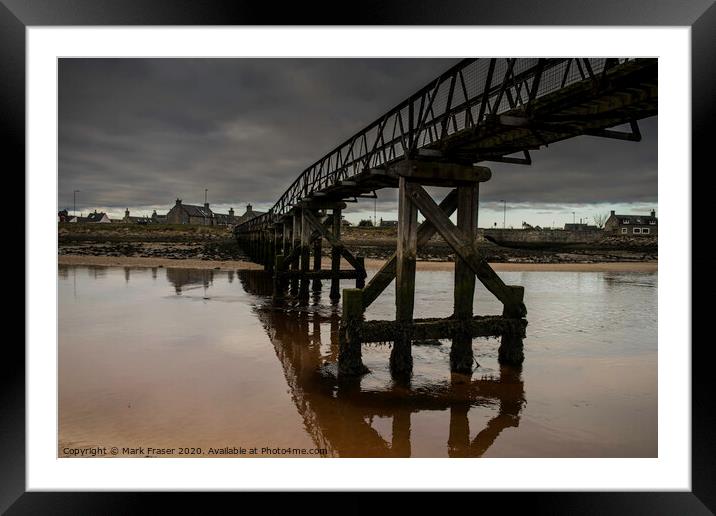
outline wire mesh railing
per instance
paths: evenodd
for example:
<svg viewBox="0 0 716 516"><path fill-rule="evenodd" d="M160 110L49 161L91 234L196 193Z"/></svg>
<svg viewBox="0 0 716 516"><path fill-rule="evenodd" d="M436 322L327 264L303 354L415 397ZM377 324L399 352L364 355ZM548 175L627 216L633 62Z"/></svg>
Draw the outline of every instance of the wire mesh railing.
<svg viewBox="0 0 716 516"><path fill-rule="evenodd" d="M529 105L531 101L585 79L597 79L603 71L626 60L611 58L491 58L487 59L464 59L360 131L349 138L304 170L292 183L268 212L239 226L239 230L265 224L286 213L300 200L368 169L384 167L392 162L416 155L420 149L436 145L442 139L484 123L486 118Z"/></svg>

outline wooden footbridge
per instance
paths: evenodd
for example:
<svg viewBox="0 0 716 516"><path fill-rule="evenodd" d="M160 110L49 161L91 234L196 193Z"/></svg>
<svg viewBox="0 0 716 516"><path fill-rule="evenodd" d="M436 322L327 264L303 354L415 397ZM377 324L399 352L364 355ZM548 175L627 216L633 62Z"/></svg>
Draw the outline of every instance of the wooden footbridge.
<svg viewBox="0 0 716 516"><path fill-rule="evenodd" d="M477 163L494 162L531 165L531 151L580 135L640 141L638 120L657 114L657 60L612 58L464 59L304 170L267 213L235 227L235 236L250 257L274 272L274 298L292 297L308 302L311 279L314 289L321 289L321 280L331 280L331 300L338 300L340 279L356 279L356 289L344 289L339 370L344 376L365 373L361 358L361 343L392 340L391 371L397 377L405 377L412 372L411 341L421 339L452 339L451 369L456 372L472 371L472 338L480 336L502 336L499 357L502 362L520 364L523 359L522 343L526 325L523 287L506 285L485 260L474 241L477 228L479 184L492 178L490 169ZM348 203L365 197L374 198L383 187L399 189L398 233L395 254L367 283L363 259L351 253L341 241L341 216ZM440 234L456 254L454 314L447 319L417 319L413 317L417 247L426 244L435 233ZM364 321L364 310L396 279L396 317L394 321ZM476 277L503 305L503 313L495 316L473 316L473 302ZM439 205L431 198L424 186L446 187L452 189ZM331 246L331 269L321 270L321 241ZM342 257L352 268L343 270L340 266ZM426 221L417 225L418 210ZM457 210L457 225L449 218Z"/></svg>

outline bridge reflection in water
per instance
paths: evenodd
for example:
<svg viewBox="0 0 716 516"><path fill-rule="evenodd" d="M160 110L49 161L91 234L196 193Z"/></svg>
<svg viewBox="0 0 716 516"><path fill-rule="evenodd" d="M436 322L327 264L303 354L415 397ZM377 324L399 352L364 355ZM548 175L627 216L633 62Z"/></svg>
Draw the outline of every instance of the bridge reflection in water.
<svg viewBox="0 0 716 516"><path fill-rule="evenodd" d="M329 455L345 457L411 457L411 415L426 411L449 411L449 424L445 431L448 457L480 457L489 449L504 429L519 426L520 416L525 400L525 392L519 368L502 365L496 378L471 379L469 376L453 373L449 380L416 387L409 384L390 381L382 386L367 385L369 377L338 377L336 364L338 356L340 316L336 308L318 304L320 293L314 293L313 303L308 306L272 300L272 276L264 271L239 271L238 277L244 290L258 298L254 311L264 327L279 359L294 402L307 430L318 448L327 448ZM496 409L497 414L475 433L470 427L470 410L478 407ZM376 418L392 418L392 435L389 442L372 425ZM321 342L321 327L330 326L330 344Z"/></svg>

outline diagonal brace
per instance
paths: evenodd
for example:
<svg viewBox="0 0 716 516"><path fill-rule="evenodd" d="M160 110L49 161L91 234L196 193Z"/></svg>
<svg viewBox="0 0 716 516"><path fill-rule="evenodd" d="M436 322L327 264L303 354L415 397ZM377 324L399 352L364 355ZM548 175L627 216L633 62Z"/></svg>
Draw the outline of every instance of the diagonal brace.
<svg viewBox="0 0 716 516"><path fill-rule="evenodd" d="M301 246L294 246L291 251L284 259L282 266L282 270L287 270L293 262L297 261L300 257L301 253ZM311 236L309 243L311 243L321 236L315 231Z"/></svg>
<svg viewBox="0 0 716 516"><path fill-rule="evenodd" d="M395 279L397 268L397 255L395 252L392 256L370 280L364 289L363 294L363 305L365 309L376 300L379 296L390 284ZM417 234L417 247L425 246L436 232L436 229L430 221L426 220L418 227ZM445 213L447 217L451 216L457 208L457 200L458 198L457 189L453 189L439 205L440 209Z"/></svg>
<svg viewBox="0 0 716 516"><path fill-rule="evenodd" d="M523 302L511 287L507 286L488 264L476 246L473 239L455 226L429 195L419 184L409 183L409 195L418 208L429 221L434 225L436 229L455 252L470 268L487 289L503 303L506 311L515 317L524 317L527 312Z"/></svg>
<svg viewBox="0 0 716 516"><path fill-rule="evenodd" d="M364 267L343 244L343 243L332 234L327 229L318 219L314 214L309 211L305 211L304 215L306 220L315 231L317 232L319 237L322 237L329 241L331 245L339 250L341 254L351 266L358 271L362 271L365 277L365 271Z"/></svg>

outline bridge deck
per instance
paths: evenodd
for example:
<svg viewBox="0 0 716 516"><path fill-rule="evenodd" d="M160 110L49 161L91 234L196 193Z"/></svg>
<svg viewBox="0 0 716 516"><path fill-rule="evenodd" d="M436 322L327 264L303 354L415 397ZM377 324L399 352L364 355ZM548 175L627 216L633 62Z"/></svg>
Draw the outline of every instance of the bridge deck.
<svg viewBox="0 0 716 516"><path fill-rule="evenodd" d="M501 81L495 81L495 71L484 81L492 87L471 97L465 84L466 67L475 65L475 60L466 60L343 144L303 172L268 213L238 226L236 233L265 228L279 221L302 201L340 201L371 193L384 188L398 188L398 176L393 166L407 158L441 162L471 164L487 161L530 164L529 151L584 134L639 141L638 127L632 124L633 133L610 131L613 127L629 123L657 114L657 59L633 59L610 65L605 59L598 74L599 60L587 59L530 60L538 62L520 74L516 72L522 59L507 60ZM436 105L436 97L447 96L441 111ZM463 102L450 106L461 89ZM491 68L497 68L496 60L488 60ZM573 76L577 68L583 76ZM522 152L524 157L513 155Z"/></svg>

